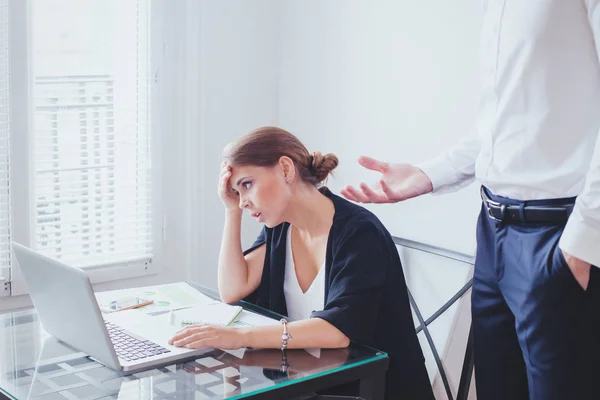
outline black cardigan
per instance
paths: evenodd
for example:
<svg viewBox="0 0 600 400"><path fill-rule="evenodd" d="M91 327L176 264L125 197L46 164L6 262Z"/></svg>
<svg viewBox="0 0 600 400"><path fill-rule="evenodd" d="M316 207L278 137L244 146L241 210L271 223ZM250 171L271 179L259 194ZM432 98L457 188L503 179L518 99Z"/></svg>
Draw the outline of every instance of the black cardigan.
<svg viewBox="0 0 600 400"><path fill-rule="evenodd" d="M410 309L406 285L398 252L390 234L376 216L366 209L331 193L326 187L320 191L333 201L335 212L332 226L328 237L325 267L325 305L323 310L312 311L311 318L323 318L344 333L350 340L388 352L390 359L390 366L386 378L386 399L434 399L424 363L424 358L416 334ZM253 246L244 253L245 255L266 243L266 254L261 283L245 300L283 315L287 315L284 287L287 231L290 223L283 223L273 228L264 227Z"/></svg>

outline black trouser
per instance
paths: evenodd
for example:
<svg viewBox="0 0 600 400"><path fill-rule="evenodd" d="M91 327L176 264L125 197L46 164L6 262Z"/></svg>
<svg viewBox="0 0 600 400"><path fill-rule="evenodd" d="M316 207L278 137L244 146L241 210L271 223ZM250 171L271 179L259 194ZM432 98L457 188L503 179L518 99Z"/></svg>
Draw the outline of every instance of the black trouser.
<svg viewBox="0 0 600 400"><path fill-rule="evenodd" d="M484 203L477 225L477 248L472 299L472 307L477 395L478 400L517 400L521 399L544 400L575 400L600 399L600 269L592 266L589 287L585 292L572 274L558 246L565 223L503 223L490 218ZM526 205L543 206L566 204L574 199L529 200ZM487 192L492 200L506 204L522 205L522 202L499 197Z"/></svg>

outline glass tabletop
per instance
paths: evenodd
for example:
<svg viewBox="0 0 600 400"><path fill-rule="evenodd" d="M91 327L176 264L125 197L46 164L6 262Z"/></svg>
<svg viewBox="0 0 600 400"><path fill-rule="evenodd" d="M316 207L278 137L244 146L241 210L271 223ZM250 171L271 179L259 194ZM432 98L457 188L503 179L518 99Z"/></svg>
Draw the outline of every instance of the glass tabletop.
<svg viewBox="0 0 600 400"><path fill-rule="evenodd" d="M298 350L288 350L284 353L277 349L248 349L241 355L215 349L207 349L206 353L195 359L126 376L106 367L80 352L60 342L45 332L34 309L12 313L0 314L0 392L12 399L42 399L46 400L83 399L240 399L265 391L271 390L385 358L386 354L371 348L355 344L346 349ZM244 309L277 318L277 314L248 303L240 302ZM214 292L190 283L205 294L214 296Z"/></svg>

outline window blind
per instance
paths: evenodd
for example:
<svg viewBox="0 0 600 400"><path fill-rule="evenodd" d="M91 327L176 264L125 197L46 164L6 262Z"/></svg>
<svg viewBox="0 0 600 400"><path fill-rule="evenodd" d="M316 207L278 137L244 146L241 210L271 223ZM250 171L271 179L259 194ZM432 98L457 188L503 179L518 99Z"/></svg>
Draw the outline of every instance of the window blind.
<svg viewBox="0 0 600 400"><path fill-rule="evenodd" d="M9 280L8 269L11 264L10 240L11 230L10 181L10 149L9 100L9 39L8 0L0 0L0 286L3 280Z"/></svg>
<svg viewBox="0 0 600 400"><path fill-rule="evenodd" d="M110 265L150 259L152 255L152 230L150 104L149 0L31 0L31 13L34 126L32 156L35 226L33 235L35 247L47 255L80 267Z"/></svg>

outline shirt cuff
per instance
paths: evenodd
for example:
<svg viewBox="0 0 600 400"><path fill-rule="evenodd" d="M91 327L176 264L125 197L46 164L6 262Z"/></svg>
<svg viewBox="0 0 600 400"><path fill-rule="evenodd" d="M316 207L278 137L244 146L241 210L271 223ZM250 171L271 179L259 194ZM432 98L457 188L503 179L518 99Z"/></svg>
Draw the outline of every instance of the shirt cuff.
<svg viewBox="0 0 600 400"><path fill-rule="evenodd" d="M458 180L457 175L453 166L448 160L447 158L441 155L416 166L428 176L432 183L433 189L432 194L441 194L454 191L453 184Z"/></svg>
<svg viewBox="0 0 600 400"><path fill-rule="evenodd" d="M561 236L559 244L560 249L563 250L569 254L597 267L600 267L600 229L597 227L592 227L580 211L579 207L576 204L571 215Z"/></svg>

